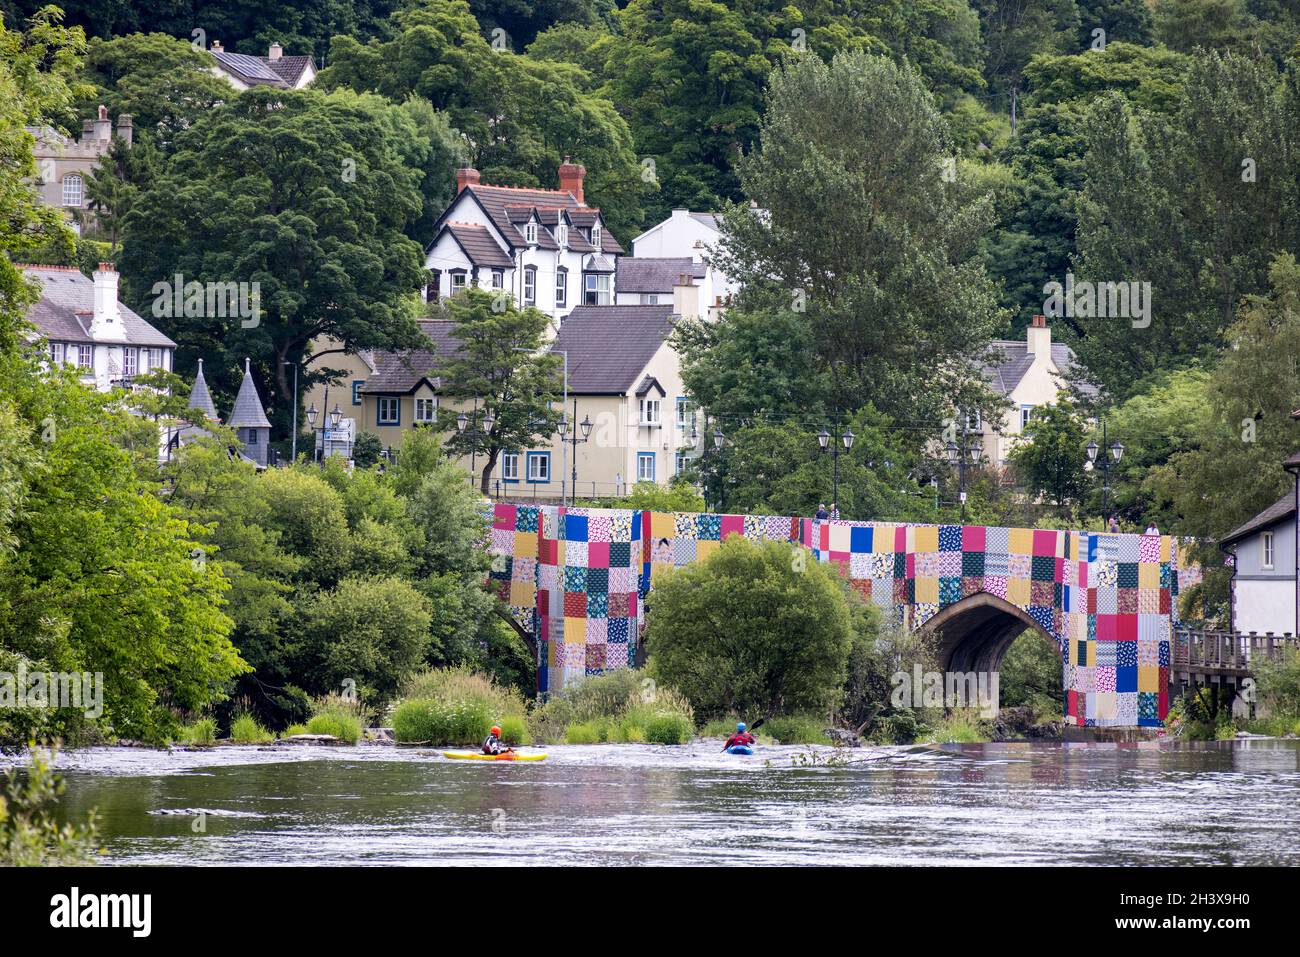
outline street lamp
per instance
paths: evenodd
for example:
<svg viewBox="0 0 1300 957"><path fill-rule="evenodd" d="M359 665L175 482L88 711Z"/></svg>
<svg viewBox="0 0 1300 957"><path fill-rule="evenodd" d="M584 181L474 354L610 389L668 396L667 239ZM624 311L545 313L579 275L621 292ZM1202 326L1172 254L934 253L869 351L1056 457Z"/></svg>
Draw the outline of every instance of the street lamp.
<svg viewBox="0 0 1300 957"><path fill-rule="evenodd" d="M966 480L967 459L969 459L969 467L974 468L980 466L983 451L982 446L977 442L963 450L954 441L949 441L944 448L951 465L957 468L959 480L959 493L961 505L961 516L964 525L967 513L966 508L967 499Z"/></svg>
<svg viewBox="0 0 1300 957"><path fill-rule="evenodd" d="M856 437L850 428L838 436L836 441L832 443L832 435L824 427L816 436L822 453L829 447L832 451L833 465L833 481L832 508L838 512L838 451L841 443L846 451L851 450ZM835 430L838 434L838 424Z"/></svg>
<svg viewBox="0 0 1300 957"><path fill-rule="evenodd" d="M1090 441L1086 449L1088 464L1101 470L1103 477L1103 524L1109 529L1108 499L1109 489L1109 472L1112 467L1111 461L1104 456L1099 456L1100 448L1094 441ZM1124 450L1124 446L1118 440L1108 446L1110 455L1116 465L1121 461ZM1103 447L1107 440L1107 423L1103 417Z"/></svg>

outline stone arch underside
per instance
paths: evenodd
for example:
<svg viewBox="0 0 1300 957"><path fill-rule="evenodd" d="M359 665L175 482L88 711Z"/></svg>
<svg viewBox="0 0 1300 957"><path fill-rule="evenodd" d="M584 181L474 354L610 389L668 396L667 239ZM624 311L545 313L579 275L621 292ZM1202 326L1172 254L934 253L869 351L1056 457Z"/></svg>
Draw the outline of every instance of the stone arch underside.
<svg viewBox="0 0 1300 957"><path fill-rule="evenodd" d="M938 664L946 672L993 672L999 669L1003 658L1016 639L1024 632L1032 630L1060 649L1060 643L1048 633L1023 609L987 592L978 592L953 603L929 619L922 627L923 632L939 634L940 641L937 651Z"/></svg>

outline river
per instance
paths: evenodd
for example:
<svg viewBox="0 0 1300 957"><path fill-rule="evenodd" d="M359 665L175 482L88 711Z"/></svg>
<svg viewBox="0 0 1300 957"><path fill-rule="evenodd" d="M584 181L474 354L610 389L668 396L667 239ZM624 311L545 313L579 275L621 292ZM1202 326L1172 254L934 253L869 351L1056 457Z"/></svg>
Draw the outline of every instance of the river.
<svg viewBox="0 0 1300 957"><path fill-rule="evenodd" d="M547 762L513 764L446 760L437 751L389 747L222 747L199 751L98 748L58 754L57 765L68 781L63 814L76 818L97 807L108 864L359 864L363 865L774 864L1030 865L1035 864L1300 864L1300 740L1254 739L1207 744L1149 743L1134 745L1023 743L854 749L767 747L752 759L721 755L713 742L680 747L620 745L550 747Z"/></svg>

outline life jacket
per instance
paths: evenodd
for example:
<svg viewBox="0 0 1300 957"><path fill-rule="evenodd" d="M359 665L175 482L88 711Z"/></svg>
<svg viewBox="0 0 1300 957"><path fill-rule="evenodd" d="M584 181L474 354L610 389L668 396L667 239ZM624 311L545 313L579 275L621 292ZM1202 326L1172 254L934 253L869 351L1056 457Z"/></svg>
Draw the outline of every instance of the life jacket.
<svg viewBox="0 0 1300 957"><path fill-rule="evenodd" d="M751 745L755 743L755 738L747 732L737 732L730 737L726 742L726 746L729 747L740 745Z"/></svg>
<svg viewBox="0 0 1300 957"><path fill-rule="evenodd" d="M499 754L501 749L499 739L495 736L490 734L483 743L482 748L483 753L492 755Z"/></svg>

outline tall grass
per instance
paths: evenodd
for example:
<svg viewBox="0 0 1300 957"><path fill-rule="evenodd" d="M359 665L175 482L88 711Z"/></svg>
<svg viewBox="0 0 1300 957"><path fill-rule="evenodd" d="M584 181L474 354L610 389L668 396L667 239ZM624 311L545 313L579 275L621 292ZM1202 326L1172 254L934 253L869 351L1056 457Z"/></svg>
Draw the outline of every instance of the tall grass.
<svg viewBox="0 0 1300 957"><path fill-rule="evenodd" d="M619 670L588 678L554 695L534 713L530 724L534 734L541 741L575 743L634 743L683 744L694 738L694 714L689 702L675 690L656 685L643 671Z"/></svg>
<svg viewBox="0 0 1300 957"><path fill-rule="evenodd" d="M987 724L981 721L978 711L974 709L955 709L933 723L927 724L919 738L930 743L976 743L987 742L992 738Z"/></svg>
<svg viewBox="0 0 1300 957"><path fill-rule="evenodd" d="M394 708L392 722L396 740L404 743L479 744L495 723L502 728L502 740L509 744L528 744L532 739L527 723L527 705L519 690L498 685L490 678L465 667L427 670L411 677L402 685L402 699Z"/></svg>
<svg viewBox="0 0 1300 957"><path fill-rule="evenodd" d="M215 719L210 717L203 717L180 727L174 740L175 742L193 746L202 746L215 744L217 729L217 723Z"/></svg>
<svg viewBox="0 0 1300 957"><path fill-rule="evenodd" d="M275 736L261 725L251 714L245 713L236 716L231 723L230 740L236 743L251 744L267 743L273 741Z"/></svg>
<svg viewBox="0 0 1300 957"><path fill-rule="evenodd" d="M783 744L831 744L830 740L824 732L827 722L825 718L806 714L771 717L766 721L763 728L764 732Z"/></svg>
<svg viewBox="0 0 1300 957"><path fill-rule="evenodd" d="M350 745L356 745L361 737L366 718L365 712L359 702L347 700L338 695L330 695L314 700L313 705L313 714L306 726L307 733L331 735Z"/></svg>

